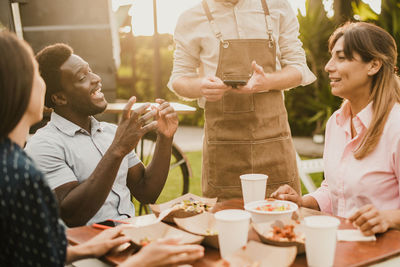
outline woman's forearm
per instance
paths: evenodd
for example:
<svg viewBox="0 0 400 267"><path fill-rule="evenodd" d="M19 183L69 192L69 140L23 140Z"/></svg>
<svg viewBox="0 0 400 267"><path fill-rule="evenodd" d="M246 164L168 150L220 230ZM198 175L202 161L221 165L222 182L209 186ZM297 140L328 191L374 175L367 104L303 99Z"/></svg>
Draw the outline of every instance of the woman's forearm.
<svg viewBox="0 0 400 267"><path fill-rule="evenodd" d="M302 207L308 208L320 211L320 208L318 203L314 197L310 196L305 196L303 197L302 198Z"/></svg>
<svg viewBox="0 0 400 267"><path fill-rule="evenodd" d="M66 264L69 264L75 261L87 258L93 257L93 254L88 247L83 244L81 245L69 246L67 247L67 251Z"/></svg>
<svg viewBox="0 0 400 267"><path fill-rule="evenodd" d="M389 223L389 228L396 229L400 230L400 210L386 210L381 212L385 213L384 214L384 215Z"/></svg>

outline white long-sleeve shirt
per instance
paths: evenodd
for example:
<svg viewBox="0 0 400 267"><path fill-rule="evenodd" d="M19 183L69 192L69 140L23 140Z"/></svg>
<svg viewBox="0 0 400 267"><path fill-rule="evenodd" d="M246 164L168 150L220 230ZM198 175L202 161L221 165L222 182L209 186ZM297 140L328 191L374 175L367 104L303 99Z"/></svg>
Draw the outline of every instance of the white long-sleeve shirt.
<svg viewBox="0 0 400 267"><path fill-rule="evenodd" d="M174 65L168 86L173 92L172 81L179 77L215 76L219 55L219 41L216 37L207 18L201 3L182 13L177 23L174 36L176 47L174 55ZM302 75L301 85L306 85L312 83L316 78L309 69L306 63L305 53L302 47L302 43L299 39L299 25L296 17L289 3L285 0L267 0L272 22L273 37L276 42L277 51L276 69L279 70L286 66L292 66L299 70ZM207 1L216 24L221 33L224 40L231 39L268 39L265 17L260 0L239 0L236 5L228 2L217 2L214 0ZM200 106L204 106L204 101L199 101Z"/></svg>

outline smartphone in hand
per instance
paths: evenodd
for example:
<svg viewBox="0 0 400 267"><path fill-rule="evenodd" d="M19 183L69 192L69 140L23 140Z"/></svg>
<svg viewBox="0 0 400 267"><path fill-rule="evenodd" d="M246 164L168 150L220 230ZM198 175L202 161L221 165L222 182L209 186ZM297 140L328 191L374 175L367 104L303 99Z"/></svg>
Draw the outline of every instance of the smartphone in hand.
<svg viewBox="0 0 400 267"><path fill-rule="evenodd" d="M232 86L233 88L237 88L237 86L242 86L246 85L247 81L245 80L223 80L224 84L229 85L227 86Z"/></svg>

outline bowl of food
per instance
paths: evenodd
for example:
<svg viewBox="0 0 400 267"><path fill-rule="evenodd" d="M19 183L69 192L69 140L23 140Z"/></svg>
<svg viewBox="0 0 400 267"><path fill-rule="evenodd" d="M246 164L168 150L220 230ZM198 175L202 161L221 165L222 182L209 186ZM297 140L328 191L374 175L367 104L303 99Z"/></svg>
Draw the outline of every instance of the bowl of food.
<svg viewBox="0 0 400 267"><path fill-rule="evenodd" d="M270 199L265 199L267 200L256 201L248 203L244 207L246 211L250 212L252 217L252 221L255 223L265 222L279 219L290 218L294 212L298 210L298 206L294 203L289 201Z"/></svg>
<svg viewBox="0 0 400 267"><path fill-rule="evenodd" d="M286 219L272 221L260 223L252 223L252 226L262 242L266 244L283 247L296 246L297 248L297 254L305 253L305 235L301 225L299 221L294 220L286 218Z"/></svg>

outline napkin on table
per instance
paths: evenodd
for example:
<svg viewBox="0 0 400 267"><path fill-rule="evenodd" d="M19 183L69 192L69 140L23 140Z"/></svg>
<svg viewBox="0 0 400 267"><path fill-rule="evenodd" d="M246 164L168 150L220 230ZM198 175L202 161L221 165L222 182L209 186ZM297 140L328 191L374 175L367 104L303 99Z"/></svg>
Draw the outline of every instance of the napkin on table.
<svg viewBox="0 0 400 267"><path fill-rule="evenodd" d="M337 230L337 240L340 241L376 241L376 239L375 235L368 236L364 236L360 230L356 229L345 229L343 230Z"/></svg>

